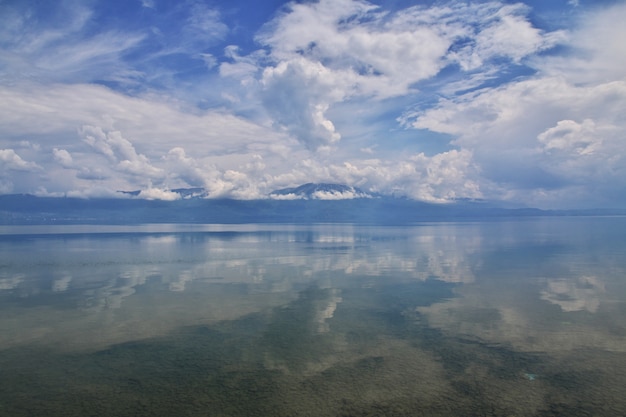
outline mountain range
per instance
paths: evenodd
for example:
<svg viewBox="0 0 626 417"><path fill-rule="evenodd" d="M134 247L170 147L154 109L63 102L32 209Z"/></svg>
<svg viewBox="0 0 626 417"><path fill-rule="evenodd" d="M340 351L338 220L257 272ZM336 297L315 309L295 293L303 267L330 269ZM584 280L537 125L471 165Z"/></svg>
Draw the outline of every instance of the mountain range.
<svg viewBox="0 0 626 417"><path fill-rule="evenodd" d="M597 209L593 210L543 210L532 208L506 208L501 204L472 200L459 200L445 204L436 204L369 193L354 187L338 184L319 184L309 183L298 187L275 190L265 199L251 200L218 199L206 198L206 190L199 188L174 189L169 191L179 194L180 198L170 201L139 198L141 191L125 191L126 198L101 198L41 197L25 194L14 194L0 195L0 224L7 225L30 224L135 224L158 223L342 223L379 224L404 224L428 221L461 221L491 218L570 215L626 215L626 210Z"/></svg>
<svg viewBox="0 0 626 417"><path fill-rule="evenodd" d="M272 191L269 195L270 198L279 199L306 199L329 200L335 200L361 198L373 198L381 195L366 192L358 188L343 184L323 183L307 183L297 187L291 188L285 188Z"/></svg>
<svg viewBox="0 0 626 417"><path fill-rule="evenodd" d="M349 185L330 183L307 183L296 187L280 189L272 191L268 194L268 198L282 200L302 199L311 200L335 200L361 198L371 198L382 195L375 193L370 193ZM179 198L209 198L209 194L206 189L199 187L193 188L179 188L168 190L171 192L179 195ZM145 194L145 190L136 190L132 191L120 191L120 193L137 197L142 197L142 193Z"/></svg>

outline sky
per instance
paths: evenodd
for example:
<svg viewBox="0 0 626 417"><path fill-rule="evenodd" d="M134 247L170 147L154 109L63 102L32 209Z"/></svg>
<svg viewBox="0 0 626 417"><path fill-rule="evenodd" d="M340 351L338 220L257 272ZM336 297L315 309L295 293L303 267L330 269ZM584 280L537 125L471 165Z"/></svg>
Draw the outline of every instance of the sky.
<svg viewBox="0 0 626 417"><path fill-rule="evenodd" d="M414 0L225 1L191 0L0 0L0 194L29 193L44 196L108 197L139 189L143 198L175 198L172 188L205 187L210 198L264 199L273 190L312 182L345 183L366 191L441 203L465 199L481 199L542 208L626 207L626 41L626 0L440 1Z"/></svg>

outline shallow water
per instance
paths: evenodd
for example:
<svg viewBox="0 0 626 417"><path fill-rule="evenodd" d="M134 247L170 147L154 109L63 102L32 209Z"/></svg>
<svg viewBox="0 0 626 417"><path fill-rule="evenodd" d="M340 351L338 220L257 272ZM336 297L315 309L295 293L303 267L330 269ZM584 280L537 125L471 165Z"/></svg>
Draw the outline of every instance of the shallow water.
<svg viewBox="0 0 626 417"><path fill-rule="evenodd" d="M345 225L286 226L254 225L31 226L0 227L0 415L95 416L242 416L246 415L447 416L626 416L626 227L626 218L599 218L546 218L459 223L430 223L401 228Z"/></svg>

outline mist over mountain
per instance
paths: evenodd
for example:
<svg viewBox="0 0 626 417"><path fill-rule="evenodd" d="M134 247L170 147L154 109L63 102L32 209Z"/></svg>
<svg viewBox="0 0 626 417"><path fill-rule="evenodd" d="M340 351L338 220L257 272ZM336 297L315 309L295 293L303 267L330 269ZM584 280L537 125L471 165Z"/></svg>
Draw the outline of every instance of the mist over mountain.
<svg viewBox="0 0 626 417"><path fill-rule="evenodd" d="M156 196L150 189L146 190L119 191L120 194L151 200L173 200L181 198L185 199L190 198L207 198L208 194L207 190L201 187L195 187L191 188L178 188L165 191L159 190ZM162 198L165 196L169 196L169 198Z"/></svg>
<svg viewBox="0 0 626 417"><path fill-rule="evenodd" d="M445 204L435 204L407 199L384 196L371 196L351 187L306 184L292 189L277 190L277 196L289 195L288 199L272 198L256 200L212 199L202 198L202 189L188 189L172 190L181 197L173 200L163 200L138 198L142 192L124 192L127 197L86 199L66 197L41 197L25 194L14 194L0 195L0 225L83 224L136 224L159 223L233 224L256 223L341 223L397 225L436 221L467 221L513 217L574 215L626 215L626 210L620 209L568 210L542 210L534 208L506 208L482 201L461 200ZM321 195L334 195L334 199L315 198L316 193L327 193ZM337 196L357 195L362 197L336 198Z"/></svg>
<svg viewBox="0 0 626 417"><path fill-rule="evenodd" d="M267 197L271 199L284 200L300 199L317 200L337 200L361 198L371 198L383 196L381 194L368 192L349 185L332 183L307 183L296 187L285 188L276 190L270 192ZM144 190L120 191L121 194L146 199L163 199L172 200L180 198L184 199L193 198L209 198L209 193L206 189L199 187L193 188L178 188L165 191L161 190L155 191L150 189Z"/></svg>
<svg viewBox="0 0 626 417"><path fill-rule="evenodd" d="M269 197L275 199L305 199L328 200L336 200L362 198L372 198L380 195L366 192L358 188L343 184L323 183L307 183L297 187L275 190L270 193Z"/></svg>

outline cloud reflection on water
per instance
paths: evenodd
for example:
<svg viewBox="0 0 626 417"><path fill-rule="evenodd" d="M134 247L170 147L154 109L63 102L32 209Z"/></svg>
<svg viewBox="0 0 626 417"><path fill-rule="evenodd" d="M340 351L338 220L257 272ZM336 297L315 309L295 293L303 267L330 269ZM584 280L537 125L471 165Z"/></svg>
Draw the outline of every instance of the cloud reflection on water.
<svg viewBox="0 0 626 417"><path fill-rule="evenodd" d="M593 313L597 312L602 298L606 290L603 282L597 276L581 276L577 280L557 279L550 279L546 281L547 288L541 292L541 299L545 300L557 305L565 312L582 311L584 310Z"/></svg>
<svg viewBox="0 0 626 417"><path fill-rule="evenodd" d="M481 247L480 260L473 270L477 281L455 288L456 298L417 309L430 325L449 334L489 343L506 345L522 351L562 352L588 348L626 353L626 326L625 305L626 283L623 278L626 274L625 249L622 241L623 221L608 219L559 219L551 223L546 221L527 225L537 229L522 238L506 242L496 240ZM611 234L606 228L615 228ZM559 232L555 229L560 221Z"/></svg>
<svg viewBox="0 0 626 417"><path fill-rule="evenodd" d="M585 243L587 235L579 231L572 236L556 234L545 222L494 223L421 225L411 228L386 228L339 225L301 227L273 226L256 230L217 230L197 232L185 225L180 232L167 229L155 234L125 232L65 235L50 234L1 239L4 270L0 272L0 298L13 301L4 308L21 317L19 321L0 321L0 347L49 338L61 342L81 332L81 343L97 345L154 336L181 326L230 320L292 302L302 290L312 285L329 290L331 295L311 318L319 332L327 332L345 287L382 288L400 283L435 280L455 285L455 297L436 304L415 308L432 326L453 334L467 335L489 341L514 344L523 349L544 348L556 343L560 346L579 347L581 334L612 349L624 341L618 294L626 293L623 283L616 278L626 271L618 253L602 251L606 246ZM563 329L567 314L583 314L604 316L599 324L587 315Z"/></svg>

